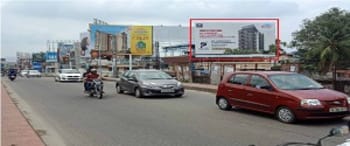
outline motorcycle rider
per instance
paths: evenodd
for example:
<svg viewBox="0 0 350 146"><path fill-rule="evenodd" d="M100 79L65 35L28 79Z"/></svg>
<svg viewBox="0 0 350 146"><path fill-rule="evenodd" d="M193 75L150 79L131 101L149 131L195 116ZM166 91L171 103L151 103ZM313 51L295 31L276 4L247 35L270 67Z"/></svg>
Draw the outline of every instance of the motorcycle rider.
<svg viewBox="0 0 350 146"><path fill-rule="evenodd" d="M96 79L99 79L99 75L97 74L97 70L94 68L92 68L88 74L87 72L86 79L85 78L87 85L87 91L89 91L91 89L92 85L92 81Z"/></svg>
<svg viewBox="0 0 350 146"><path fill-rule="evenodd" d="M10 69L9 70L8 74L9 78L11 76L16 76L17 74L17 70L12 68Z"/></svg>
<svg viewBox="0 0 350 146"><path fill-rule="evenodd" d="M88 75L91 71L92 68L91 65L83 75L84 81L84 91L87 91L88 89L88 82L86 81L87 73Z"/></svg>

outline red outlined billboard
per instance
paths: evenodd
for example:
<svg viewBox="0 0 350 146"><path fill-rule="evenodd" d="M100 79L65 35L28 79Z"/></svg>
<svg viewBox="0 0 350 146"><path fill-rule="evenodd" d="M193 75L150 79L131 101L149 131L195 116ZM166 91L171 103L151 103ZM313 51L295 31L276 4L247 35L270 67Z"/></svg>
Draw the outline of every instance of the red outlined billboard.
<svg viewBox="0 0 350 146"><path fill-rule="evenodd" d="M194 49L189 48L189 59L194 62L198 61L221 62L237 61L248 62L270 62L278 59L279 57L279 37L279 18L205 18L191 18L189 22L189 44L194 44ZM268 46L276 44L277 49L274 51Z"/></svg>

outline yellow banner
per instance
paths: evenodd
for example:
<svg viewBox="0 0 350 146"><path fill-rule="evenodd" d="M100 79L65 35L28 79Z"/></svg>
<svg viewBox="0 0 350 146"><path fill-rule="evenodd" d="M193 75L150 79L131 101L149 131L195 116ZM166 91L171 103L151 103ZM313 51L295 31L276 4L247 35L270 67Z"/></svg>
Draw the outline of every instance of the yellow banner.
<svg viewBox="0 0 350 146"><path fill-rule="evenodd" d="M130 42L131 50L130 50L132 55L152 55L153 53L153 43L152 45L153 40L152 31L153 33L152 26L131 26L130 31L131 40Z"/></svg>

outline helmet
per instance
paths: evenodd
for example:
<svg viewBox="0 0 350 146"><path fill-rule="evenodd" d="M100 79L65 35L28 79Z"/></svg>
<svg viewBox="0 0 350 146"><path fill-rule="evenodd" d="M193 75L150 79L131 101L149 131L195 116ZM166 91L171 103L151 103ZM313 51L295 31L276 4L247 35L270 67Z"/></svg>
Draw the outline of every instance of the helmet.
<svg viewBox="0 0 350 146"><path fill-rule="evenodd" d="M91 72L96 72L97 71L94 67L93 69L92 67Z"/></svg>

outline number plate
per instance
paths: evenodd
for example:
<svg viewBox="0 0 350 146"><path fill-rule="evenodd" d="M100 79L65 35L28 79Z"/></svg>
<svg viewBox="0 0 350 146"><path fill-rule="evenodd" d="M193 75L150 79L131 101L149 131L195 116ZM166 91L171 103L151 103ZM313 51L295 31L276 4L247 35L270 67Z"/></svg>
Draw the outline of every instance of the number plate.
<svg viewBox="0 0 350 146"><path fill-rule="evenodd" d="M330 112L341 112L348 111L347 107L332 107L334 108L330 108L329 111Z"/></svg>
<svg viewBox="0 0 350 146"><path fill-rule="evenodd" d="M163 89L162 88L161 93L171 93L175 92L174 89Z"/></svg>

